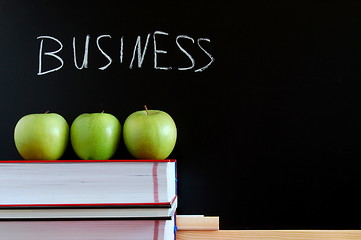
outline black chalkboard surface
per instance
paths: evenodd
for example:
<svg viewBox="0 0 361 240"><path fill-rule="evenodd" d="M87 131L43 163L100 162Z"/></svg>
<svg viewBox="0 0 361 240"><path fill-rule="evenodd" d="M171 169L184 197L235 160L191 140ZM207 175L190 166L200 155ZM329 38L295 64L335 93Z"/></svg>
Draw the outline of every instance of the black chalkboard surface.
<svg viewBox="0 0 361 240"><path fill-rule="evenodd" d="M361 229L355 219L361 214L361 136L361 79L361 3L331 2L325 1L277 3L234 3L203 1L182 2L130 1L73 1L69 3L57 1L10 1L0 1L0 110L0 160L20 159L13 141L13 131L16 123L23 115L48 111L60 113L70 124L80 113L105 111L113 114L123 123L128 115L143 108L144 103L151 109L160 109L169 113L175 120L178 130L177 144L170 158L178 159L179 195L179 214L199 214L220 216L221 229ZM122 145L114 158L124 159L129 157ZM63 158L72 159L76 157L70 147Z"/></svg>

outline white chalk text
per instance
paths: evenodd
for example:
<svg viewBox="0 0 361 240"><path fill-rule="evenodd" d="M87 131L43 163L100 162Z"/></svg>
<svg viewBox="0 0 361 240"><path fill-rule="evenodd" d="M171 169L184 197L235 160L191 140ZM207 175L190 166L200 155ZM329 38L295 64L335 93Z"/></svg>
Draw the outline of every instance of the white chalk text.
<svg viewBox="0 0 361 240"><path fill-rule="evenodd" d="M130 69L136 68L141 69L147 56L152 56L153 63L149 66L157 70L162 70L166 71L171 70L201 72L209 68L215 60L209 49L211 42L210 38L196 38L186 35L181 35L171 38L167 32L161 31L157 31L141 36L137 36L135 42L125 44L124 36L114 38L110 35L100 35L95 37L88 35L81 39L74 37L72 39L72 55L74 68L80 70L89 68L89 51L96 51L100 53L106 63L101 66L97 66L97 69L103 71L109 68L113 64L121 64L125 65ZM38 70L37 75L43 75L58 71L62 69L65 63L61 53L62 53L64 46L60 40L52 36L43 35L36 38L39 42L38 63ZM163 44L166 40L166 46L172 45L176 46L177 52L182 56L183 60L177 67L175 63L164 64L164 60L160 64L159 59L170 53ZM114 59L114 52L109 52L105 46L111 41L116 41L119 47L119 51L117 50L118 59ZM96 49L91 49L90 45L91 41L95 41L96 45ZM47 65L43 63L51 60L52 63ZM203 61L197 62L200 55ZM192 53L192 51L197 51L197 53ZM129 59L127 62L125 59Z"/></svg>

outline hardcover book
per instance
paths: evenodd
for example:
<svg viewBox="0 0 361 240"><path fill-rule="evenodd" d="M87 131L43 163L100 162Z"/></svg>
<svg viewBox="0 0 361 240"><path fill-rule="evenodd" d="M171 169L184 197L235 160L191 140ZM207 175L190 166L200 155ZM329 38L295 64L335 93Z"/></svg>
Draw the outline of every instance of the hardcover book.
<svg viewBox="0 0 361 240"><path fill-rule="evenodd" d="M0 238L5 240L18 240L22 239L33 240L101 240L175 240L175 230L174 217L170 220L92 220L42 221L0 221Z"/></svg>
<svg viewBox="0 0 361 240"><path fill-rule="evenodd" d="M171 219L177 206L176 183L176 160L170 160L78 160L61 160L57 161L0 161L0 220L19 219L65 219L69 218L74 219L94 218L103 219Z"/></svg>

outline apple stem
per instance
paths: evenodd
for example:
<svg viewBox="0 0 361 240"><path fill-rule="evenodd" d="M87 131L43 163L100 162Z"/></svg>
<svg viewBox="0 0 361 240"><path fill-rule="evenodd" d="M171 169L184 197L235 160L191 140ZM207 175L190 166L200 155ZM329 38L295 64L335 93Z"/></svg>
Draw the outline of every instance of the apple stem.
<svg viewBox="0 0 361 240"><path fill-rule="evenodd" d="M150 114L146 105L144 105L145 110L147 114L147 115L151 115Z"/></svg>
<svg viewBox="0 0 361 240"><path fill-rule="evenodd" d="M104 110L100 113L104 113L106 111Z"/></svg>
<svg viewBox="0 0 361 240"><path fill-rule="evenodd" d="M47 110L46 109L45 114L48 114L49 112L49 110Z"/></svg>

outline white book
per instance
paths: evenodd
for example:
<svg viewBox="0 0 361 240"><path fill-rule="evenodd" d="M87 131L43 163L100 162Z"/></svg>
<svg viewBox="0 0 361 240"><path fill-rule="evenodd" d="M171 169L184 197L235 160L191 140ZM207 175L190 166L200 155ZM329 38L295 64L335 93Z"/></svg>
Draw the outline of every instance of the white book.
<svg viewBox="0 0 361 240"><path fill-rule="evenodd" d="M16 218L20 219L29 218L100 218L104 219L113 218L157 218L162 219L169 218L173 215L177 205L176 188L176 160L109 160L105 161L81 160L59 161L0 161L0 219L7 219Z"/></svg>
<svg viewBox="0 0 361 240"><path fill-rule="evenodd" d="M13 240L82 240L166 240L175 240L175 230L174 217L170 220L105 220L59 221L0 221L0 239Z"/></svg>
<svg viewBox="0 0 361 240"><path fill-rule="evenodd" d="M87 207L89 206L82 207L78 206L70 208L71 207L63 207L59 206L55 207L6 207L0 208L0 221L9 220L38 220L42 219L51 220L65 220L69 219L73 220L92 219L114 220L119 219L154 220L169 220L175 213L177 206L177 197L171 203L170 207L166 206L151 206L137 207L111 206L112 207L107 206Z"/></svg>

